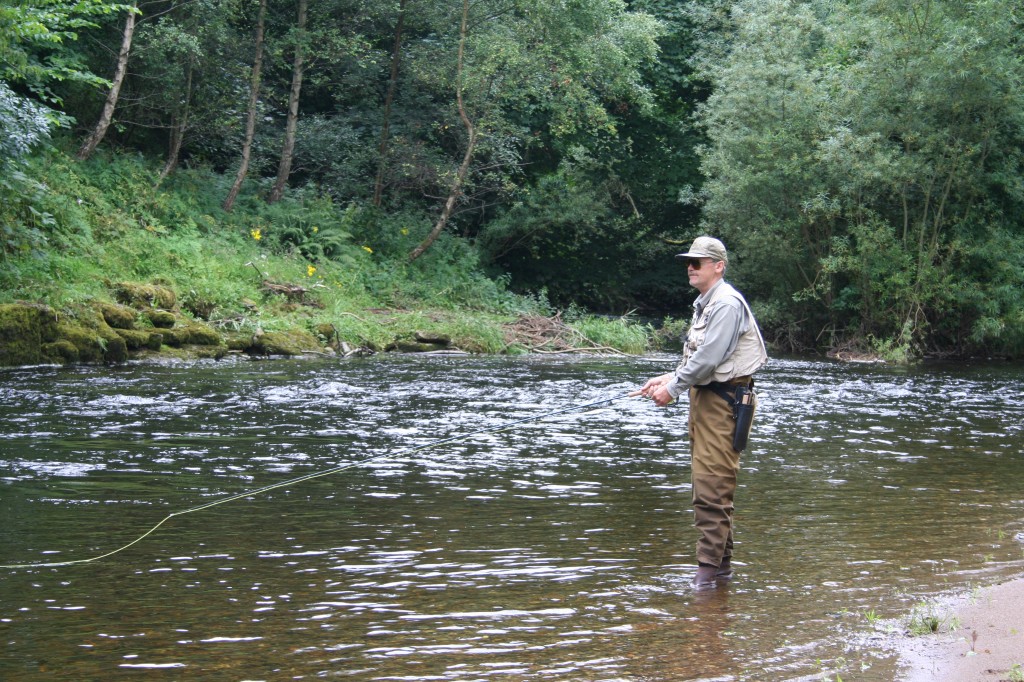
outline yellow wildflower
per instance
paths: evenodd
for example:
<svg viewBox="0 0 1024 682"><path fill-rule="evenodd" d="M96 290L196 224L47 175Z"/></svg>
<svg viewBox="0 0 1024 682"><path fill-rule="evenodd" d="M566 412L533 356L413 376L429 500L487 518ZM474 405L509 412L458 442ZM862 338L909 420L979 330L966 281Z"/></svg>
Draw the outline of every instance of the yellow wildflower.
<svg viewBox="0 0 1024 682"><path fill-rule="evenodd" d="M254 240L259 241L262 237L260 229L254 229L249 232Z"/></svg>
<svg viewBox="0 0 1024 682"><path fill-rule="evenodd" d="M308 265L307 270L307 276L311 278L316 271L316 267L312 265Z"/></svg>
<svg viewBox="0 0 1024 682"><path fill-rule="evenodd" d="M372 254L373 252L372 248L369 247L364 245L363 247L362 245L363 250L364 250L368 253Z"/></svg>

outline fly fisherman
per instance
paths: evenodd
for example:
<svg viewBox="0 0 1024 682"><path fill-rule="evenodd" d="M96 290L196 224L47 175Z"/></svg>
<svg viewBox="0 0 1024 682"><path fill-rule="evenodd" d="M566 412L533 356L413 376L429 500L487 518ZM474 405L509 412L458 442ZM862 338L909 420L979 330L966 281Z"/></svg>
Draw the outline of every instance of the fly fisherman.
<svg viewBox="0 0 1024 682"><path fill-rule="evenodd" d="M682 360L673 372L652 378L633 394L651 398L659 407L667 406L688 389L690 406L688 423L691 448L691 473L695 526L700 532L697 548L698 569L692 585L699 590L714 589L718 581L732 578L731 560L733 549L732 517L740 454L746 443L756 403L752 376L767 360L767 352L756 321L743 296L723 278L729 260L722 241L703 235L692 243L690 250L676 257L685 260L690 284L700 292L694 304L694 315L686 340Z"/></svg>

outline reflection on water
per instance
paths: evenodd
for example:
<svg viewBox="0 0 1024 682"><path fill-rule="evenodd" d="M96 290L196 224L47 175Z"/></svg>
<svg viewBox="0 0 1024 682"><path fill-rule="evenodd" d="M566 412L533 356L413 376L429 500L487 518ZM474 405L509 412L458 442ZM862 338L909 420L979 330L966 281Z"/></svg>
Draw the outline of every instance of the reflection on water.
<svg viewBox="0 0 1024 682"><path fill-rule="evenodd" d="M384 357L353 361L292 361L213 363L192 366L15 370L0 375L0 537L3 563L53 562L94 557L130 542L169 514L315 472L356 464L343 471L174 518L143 541L105 560L73 566L0 571L0 679L102 679L133 670L167 679L286 679L337 677L371 680L801 680L839 672L844 679L891 680L895 663L865 615L896 618L930 596L1024 572L1024 457L1020 448L1024 412L1009 399L1024 373L1021 367L932 367L913 370L777 359L758 377L761 403L750 450L744 454L736 516L736 579L727 588L705 594L688 589L695 566L684 405L662 410L634 398L533 420L538 415L624 394L674 359ZM532 421L439 444L435 441L526 419Z"/></svg>

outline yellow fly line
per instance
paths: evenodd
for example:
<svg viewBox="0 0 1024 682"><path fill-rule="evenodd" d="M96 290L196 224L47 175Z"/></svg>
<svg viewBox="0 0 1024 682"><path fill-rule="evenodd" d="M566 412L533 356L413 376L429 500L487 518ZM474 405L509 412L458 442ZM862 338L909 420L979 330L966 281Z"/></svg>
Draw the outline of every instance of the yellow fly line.
<svg viewBox="0 0 1024 682"><path fill-rule="evenodd" d="M381 459L398 457L439 445L465 439L479 434L501 431L523 423L617 401L636 394L631 393L609 398L603 399L509 422L498 426L481 429L464 434L440 439L418 446L407 448L394 453L385 453L344 465L294 478L278 483L224 497L213 501L169 514L144 533L130 542L118 548L103 554L88 558L55 562L0 565L0 569L16 569L58 567L95 562L109 557L123 551L145 539L173 517L189 514L307 481L331 475Z"/></svg>

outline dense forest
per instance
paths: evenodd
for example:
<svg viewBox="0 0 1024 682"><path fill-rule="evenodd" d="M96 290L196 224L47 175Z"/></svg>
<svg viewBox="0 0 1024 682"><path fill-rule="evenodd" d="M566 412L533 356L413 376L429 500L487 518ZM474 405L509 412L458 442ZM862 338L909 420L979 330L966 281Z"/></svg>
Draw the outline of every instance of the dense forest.
<svg viewBox="0 0 1024 682"><path fill-rule="evenodd" d="M245 254L233 268L257 270L261 254L299 258L309 283L361 291L360 305L483 307L495 312L581 310L647 320L686 316L693 293L673 256L699 234L719 235L731 251L728 277L746 294L775 349L785 351L851 350L904 360L937 355L1020 357L1024 351L1024 53L1021 8L1015 0L390 0L137 0L7 0L0 16L0 303L22 299L60 305L102 276L84 264L106 243L127 251L136 279L152 278L156 259L189 276L176 284L198 315L236 319L252 304L217 280L222 247ZM219 245L205 256L182 247L193 238ZM338 304L335 319L362 314Z"/></svg>

